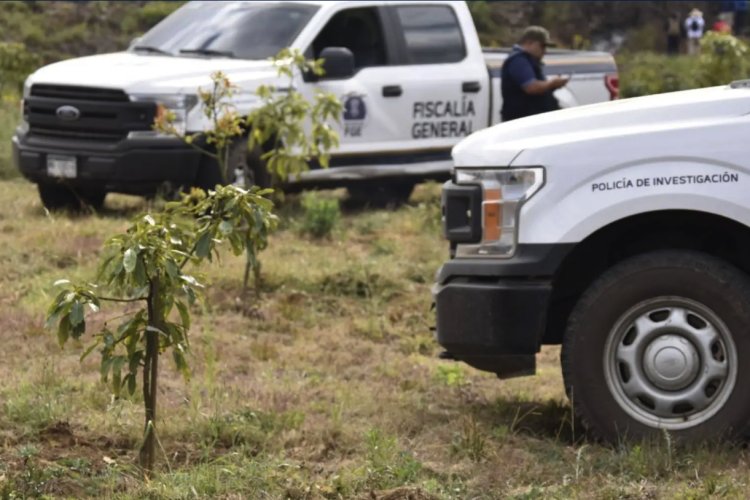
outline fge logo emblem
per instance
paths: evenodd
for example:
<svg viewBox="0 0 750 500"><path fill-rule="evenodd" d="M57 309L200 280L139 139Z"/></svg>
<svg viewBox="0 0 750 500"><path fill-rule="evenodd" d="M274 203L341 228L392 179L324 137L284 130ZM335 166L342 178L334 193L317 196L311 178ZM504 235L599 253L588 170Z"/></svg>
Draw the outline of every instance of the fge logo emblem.
<svg viewBox="0 0 750 500"><path fill-rule="evenodd" d="M343 105L344 135L350 137L361 137L362 131L367 112L367 108L364 99L365 95L349 94L346 98Z"/></svg>

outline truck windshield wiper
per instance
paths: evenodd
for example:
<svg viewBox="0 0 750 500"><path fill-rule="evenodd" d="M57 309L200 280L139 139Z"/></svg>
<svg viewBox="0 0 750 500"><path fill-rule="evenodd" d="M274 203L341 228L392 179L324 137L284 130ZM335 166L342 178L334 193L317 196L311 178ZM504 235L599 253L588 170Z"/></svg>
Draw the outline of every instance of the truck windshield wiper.
<svg viewBox="0 0 750 500"><path fill-rule="evenodd" d="M141 51L145 52L156 53L164 55L173 55L171 53L157 47L151 46L137 45L133 47L132 46L132 50L137 51Z"/></svg>
<svg viewBox="0 0 750 500"><path fill-rule="evenodd" d="M234 53L230 51L226 51L209 49L180 49L179 52L181 54L194 54L212 56L217 56L234 57Z"/></svg>

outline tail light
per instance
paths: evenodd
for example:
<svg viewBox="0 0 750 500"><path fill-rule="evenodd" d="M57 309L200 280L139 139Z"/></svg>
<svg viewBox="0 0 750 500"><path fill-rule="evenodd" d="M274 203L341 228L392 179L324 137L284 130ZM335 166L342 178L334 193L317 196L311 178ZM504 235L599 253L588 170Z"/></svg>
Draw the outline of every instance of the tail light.
<svg viewBox="0 0 750 500"><path fill-rule="evenodd" d="M607 74L604 78L604 82L610 96L610 100L614 100L619 98L619 78L618 74Z"/></svg>

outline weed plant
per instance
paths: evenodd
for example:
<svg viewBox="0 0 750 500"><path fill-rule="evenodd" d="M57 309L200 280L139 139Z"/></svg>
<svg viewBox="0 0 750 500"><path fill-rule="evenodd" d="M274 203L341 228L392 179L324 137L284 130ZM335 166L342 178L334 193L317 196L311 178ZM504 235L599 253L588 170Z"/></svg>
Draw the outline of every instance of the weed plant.
<svg viewBox="0 0 750 500"><path fill-rule="evenodd" d="M339 200L335 198L323 196L315 192L309 192L303 194L301 203L303 212L300 228L302 233L307 234L315 238L330 238L341 217L341 212Z"/></svg>

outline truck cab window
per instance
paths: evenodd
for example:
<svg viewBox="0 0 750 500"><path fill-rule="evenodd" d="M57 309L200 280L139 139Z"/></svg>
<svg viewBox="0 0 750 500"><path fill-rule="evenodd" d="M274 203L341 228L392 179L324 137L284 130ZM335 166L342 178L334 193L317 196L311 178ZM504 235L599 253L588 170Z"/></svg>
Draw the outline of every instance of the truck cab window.
<svg viewBox="0 0 750 500"><path fill-rule="evenodd" d="M463 60L466 55L466 51L459 23L452 8L445 6L405 6L397 7L396 10L404 36L409 64L423 64L454 63Z"/></svg>
<svg viewBox="0 0 750 500"><path fill-rule="evenodd" d="M341 11L334 15L315 39L312 44L313 53L315 58L319 57L322 50L328 47L344 47L349 49L354 55L356 69L373 66L381 66L386 64L386 56L384 39L382 27L377 11L373 8L356 8Z"/></svg>

